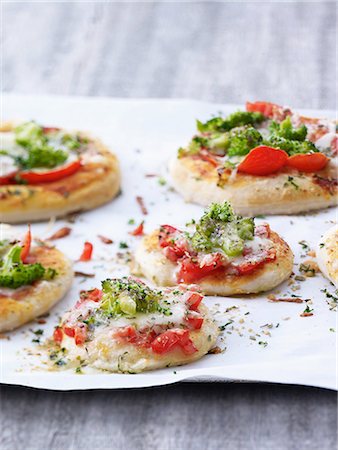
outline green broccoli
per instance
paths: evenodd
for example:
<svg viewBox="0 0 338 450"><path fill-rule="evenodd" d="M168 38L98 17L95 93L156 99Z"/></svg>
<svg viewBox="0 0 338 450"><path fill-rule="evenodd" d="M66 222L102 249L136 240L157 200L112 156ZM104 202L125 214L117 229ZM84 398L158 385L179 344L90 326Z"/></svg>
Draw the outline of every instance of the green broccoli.
<svg viewBox="0 0 338 450"><path fill-rule="evenodd" d="M14 129L15 139L16 143L26 148L34 147L39 147L43 146L47 143L48 139L43 133L43 128L34 121L32 121L21 124Z"/></svg>
<svg viewBox="0 0 338 450"><path fill-rule="evenodd" d="M263 142L266 145L278 148L283 150L287 152L291 156L295 154L299 154L314 153L319 151L314 144L310 141L306 140L302 142L295 140L291 140L276 136L271 136Z"/></svg>
<svg viewBox="0 0 338 450"><path fill-rule="evenodd" d="M106 314L110 316L125 315L133 315L138 312L146 313L160 311L161 309L159 304L160 294L159 292L151 289L141 282L128 278L123 278L119 279L106 279L102 284L103 295L101 305L101 310Z"/></svg>
<svg viewBox="0 0 338 450"><path fill-rule="evenodd" d="M24 155L16 156L5 150L1 150L1 154L4 154L12 158L17 166L22 170L28 170L38 168L46 168L51 169L64 163L68 157L68 153L62 149L57 149L50 145L47 136L43 134L43 128L33 121L19 125L14 131L16 143L24 147L28 154ZM69 143L69 148L74 148L74 140L69 141L69 137L65 140Z"/></svg>
<svg viewBox="0 0 338 450"><path fill-rule="evenodd" d="M29 149L27 157L18 156L14 158L17 165L23 170L27 170L37 168L53 168L64 163L67 159L68 155L65 151L58 149L54 150L51 146L46 145L43 147L33 147Z"/></svg>
<svg viewBox="0 0 338 450"><path fill-rule="evenodd" d="M200 132L229 131L236 127L248 125L257 125L263 122L265 119L264 115L258 112L237 111L224 119L221 117L215 117L204 123L197 120L197 127Z"/></svg>
<svg viewBox="0 0 338 450"><path fill-rule="evenodd" d="M232 257L237 256L242 254L245 240L252 240L254 235L254 220L249 218L243 218L235 214L231 206L227 201L222 204L212 204L206 211L196 226L196 232L189 238L193 249L209 253L221 250L228 256Z"/></svg>
<svg viewBox="0 0 338 450"><path fill-rule="evenodd" d="M301 141L305 141L307 134L307 127L304 125L302 125L298 128L294 128L291 121L290 117L288 117L280 123L272 121L269 127L271 135L289 140L293 140L303 142Z"/></svg>
<svg viewBox="0 0 338 450"><path fill-rule="evenodd" d="M243 128L233 129L229 134L229 145L226 153L230 156L244 156L250 152L250 150L262 144L263 138L259 131L252 127L247 127Z"/></svg>
<svg viewBox="0 0 338 450"><path fill-rule="evenodd" d="M14 245L4 257L0 265L0 286L15 289L24 285L29 285L40 279L51 279L55 277L56 273L55 269L45 269L40 263L30 264L23 264L20 257L22 249L20 245Z"/></svg>

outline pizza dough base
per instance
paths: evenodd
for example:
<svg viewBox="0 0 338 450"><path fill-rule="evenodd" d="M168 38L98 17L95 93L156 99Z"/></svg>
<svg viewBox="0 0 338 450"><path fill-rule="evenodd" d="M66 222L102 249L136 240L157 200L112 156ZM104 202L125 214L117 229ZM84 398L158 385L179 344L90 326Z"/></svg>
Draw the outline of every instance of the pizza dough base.
<svg viewBox="0 0 338 450"><path fill-rule="evenodd" d="M48 220L52 217L60 217L70 213L90 210L106 203L113 199L120 192L120 171L117 158L99 139L91 139L102 158L98 161L87 162L74 174L55 182L36 185L8 185L0 186L0 199L1 205L0 222L14 223L29 222ZM14 125L9 129L5 126L0 127L0 131L11 131ZM85 137L90 137L84 133L80 134Z"/></svg>
<svg viewBox="0 0 338 450"><path fill-rule="evenodd" d="M338 289L338 227L336 224L326 232L323 236L318 245L316 253L318 265L321 271L327 279L329 279ZM325 246L321 246L322 242Z"/></svg>
<svg viewBox="0 0 338 450"><path fill-rule="evenodd" d="M274 261L268 262L262 267L250 274L241 276L227 275L207 276L195 283L199 286L204 294L209 295L229 296L232 295L257 293L267 291L272 289L287 279L291 275L293 268L293 254L287 243L281 239L277 233L271 231L270 239L274 242L277 253ZM134 256L134 265L133 270L134 274L143 275L150 281L159 286L173 286L177 285L176 277L177 265L166 258L158 244L158 229L151 234L144 237Z"/></svg>
<svg viewBox="0 0 338 450"><path fill-rule="evenodd" d="M54 279L49 281L43 280L35 282L35 284L15 289L0 288L0 332L4 332L12 330L20 326L49 311L66 293L72 284L73 278L72 263L60 251L54 248L42 247L37 247L32 250L31 255L36 257L36 262L40 262L46 268L53 268L57 271L57 275Z"/></svg>
<svg viewBox="0 0 338 450"><path fill-rule="evenodd" d="M301 174L297 171L286 169L282 172L268 176L255 176L237 173L235 177L228 177L223 187L217 186L219 179L215 168L205 161L190 157L184 157L171 159L169 169L175 189L180 193L187 202L191 202L206 206L213 202L220 203L227 201L231 203L237 214L248 216L263 214L292 214L325 208L337 204L337 195L332 194L313 181L312 174ZM324 170L318 173L319 176L337 176L337 166L331 161ZM298 188L291 183L289 179L291 175Z"/></svg>
<svg viewBox="0 0 338 450"><path fill-rule="evenodd" d="M143 348L130 344L120 344L110 337L109 333L102 333L93 340L80 346L76 345L73 338L64 335L62 343L62 347L67 349L66 358L71 361L71 365L78 366L80 360L84 361L84 364L97 369L105 370L110 372L131 373L139 373L145 371L186 364L190 363L199 359L207 353L215 345L219 332L218 327L211 316L208 309L205 305L200 305L200 311L204 317L204 321L200 330L190 332L190 337L198 351L191 355L186 355L179 349L167 353L163 355L156 354L150 349Z"/></svg>

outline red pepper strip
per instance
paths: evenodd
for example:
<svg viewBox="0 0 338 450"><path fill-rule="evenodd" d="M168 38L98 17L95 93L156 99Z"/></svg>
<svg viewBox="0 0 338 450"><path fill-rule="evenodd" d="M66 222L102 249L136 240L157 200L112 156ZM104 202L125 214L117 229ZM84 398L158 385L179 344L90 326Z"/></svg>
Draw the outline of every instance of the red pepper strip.
<svg viewBox="0 0 338 450"><path fill-rule="evenodd" d="M42 173L30 171L19 172L17 175L20 179L25 181L29 184L33 184L46 183L54 182L74 174L80 169L81 165L81 161L77 160L59 168Z"/></svg>
<svg viewBox="0 0 338 450"><path fill-rule="evenodd" d="M29 254L31 245L31 232L30 225L28 225L28 230L25 236L22 247L21 256L21 260L23 263L27 261L26 260Z"/></svg>
<svg viewBox="0 0 338 450"><path fill-rule="evenodd" d="M93 245L89 242L85 242L83 251L79 259L79 261L85 262L91 260L92 256L93 249Z"/></svg>
<svg viewBox="0 0 338 450"><path fill-rule="evenodd" d="M284 167L287 163L288 157L287 153L283 150L278 149L267 146L262 145L255 148L251 150L244 160L240 163L238 167L238 171L243 173L260 176L269 175L278 171Z"/></svg>
<svg viewBox="0 0 338 450"><path fill-rule="evenodd" d="M141 236L145 233L143 231L144 225L144 221L142 221L133 231L129 232L130 235L137 236Z"/></svg>
<svg viewBox="0 0 338 450"><path fill-rule="evenodd" d="M288 158L287 162L287 166L294 168L302 172L308 173L309 172L316 172L322 170L327 164L329 160L323 153L313 153L311 154L297 154L292 156Z"/></svg>

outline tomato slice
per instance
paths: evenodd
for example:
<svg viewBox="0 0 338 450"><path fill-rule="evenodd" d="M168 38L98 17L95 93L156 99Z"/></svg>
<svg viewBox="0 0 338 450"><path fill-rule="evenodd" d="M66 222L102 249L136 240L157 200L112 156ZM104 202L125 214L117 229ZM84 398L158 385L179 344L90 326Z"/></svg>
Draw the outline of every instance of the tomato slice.
<svg viewBox="0 0 338 450"><path fill-rule="evenodd" d="M193 283L209 275L219 273L223 268L223 264L222 259L217 255L210 264L200 267L198 263L193 261L189 258L186 258L181 261L181 266L179 271L177 275L177 283Z"/></svg>
<svg viewBox="0 0 338 450"><path fill-rule="evenodd" d="M83 345L87 338L87 328L84 323L83 326L79 326L75 327L74 333L75 343L77 345Z"/></svg>
<svg viewBox="0 0 338 450"><path fill-rule="evenodd" d="M39 173L40 172L27 171L19 172L18 175L20 179L25 181L29 184L34 184L47 183L54 182L74 174L79 170L82 164L80 160L77 160L59 168L54 169L47 172Z"/></svg>
<svg viewBox="0 0 338 450"><path fill-rule="evenodd" d="M3 185L14 184L12 183L16 181L14 179L18 172L16 171L3 176L0 176L0 186Z"/></svg>
<svg viewBox="0 0 338 450"><path fill-rule="evenodd" d="M70 337L74 337L75 335L75 329L73 328L64 326L63 329L64 333L68 336Z"/></svg>
<svg viewBox="0 0 338 450"><path fill-rule="evenodd" d="M85 242L83 251L79 259L79 261L84 262L91 260L93 251L93 244L92 244L89 242Z"/></svg>
<svg viewBox="0 0 338 450"><path fill-rule="evenodd" d="M142 236L144 233L144 221L142 221L134 230L129 233L130 235L135 236Z"/></svg>
<svg viewBox="0 0 338 450"><path fill-rule="evenodd" d="M190 338L189 330L177 329L171 329L161 334L155 338L151 345L153 352L159 354L164 354L174 350L179 347L181 348L184 353L188 355L196 352L197 350Z"/></svg>
<svg viewBox="0 0 338 450"><path fill-rule="evenodd" d="M288 158L287 153L283 150L278 149L267 146L262 145L255 148L251 150L244 160L240 163L238 167L238 171L247 174L261 176L273 174L281 169L286 165Z"/></svg>
<svg viewBox="0 0 338 450"><path fill-rule="evenodd" d="M28 256L30 251L31 243L31 232L30 225L28 225L28 230L25 236L24 241L22 247L21 256L21 260L23 263L26 262Z"/></svg>
<svg viewBox="0 0 338 450"><path fill-rule="evenodd" d="M275 108L282 109L282 107L276 104L268 102L262 101L252 102L246 102L246 110L249 112L259 112L263 114L265 116L270 118L273 117L273 111Z"/></svg>
<svg viewBox="0 0 338 450"><path fill-rule="evenodd" d="M310 172L316 172L322 170L327 164L329 160L323 153L313 153L311 154L297 154L292 156L288 158L287 163L288 166L297 169L298 171L307 173Z"/></svg>
<svg viewBox="0 0 338 450"><path fill-rule="evenodd" d="M63 333L61 328L60 327L56 327L53 334L53 339L57 344L61 344L63 337Z"/></svg>
<svg viewBox="0 0 338 450"><path fill-rule="evenodd" d="M92 301L97 302L101 300L103 294L101 290L96 288L93 289L87 292L87 298Z"/></svg>
<svg viewBox="0 0 338 450"><path fill-rule="evenodd" d="M203 324L204 320L201 316L189 315L186 318L186 320L189 325L192 329L197 330L201 329L201 328Z"/></svg>
<svg viewBox="0 0 338 450"><path fill-rule="evenodd" d="M190 310L194 311L198 311L198 308L204 296L196 292L187 292L186 302L188 305Z"/></svg>
<svg viewBox="0 0 338 450"><path fill-rule="evenodd" d="M161 225L159 233L159 243L162 248L166 247L173 244L173 239L178 235L176 234L181 233L181 231L174 227L170 225Z"/></svg>

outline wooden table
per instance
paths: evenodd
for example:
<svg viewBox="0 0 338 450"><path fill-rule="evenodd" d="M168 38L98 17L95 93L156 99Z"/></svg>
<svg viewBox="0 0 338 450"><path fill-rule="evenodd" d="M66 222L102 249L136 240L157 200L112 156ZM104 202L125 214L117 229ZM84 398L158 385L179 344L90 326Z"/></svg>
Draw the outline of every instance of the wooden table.
<svg viewBox="0 0 338 450"><path fill-rule="evenodd" d="M8 92L125 97L185 97L221 102L241 103L248 99L264 99L300 107L334 109L336 105L335 38L336 14L334 2L321 2L179 3L7 3L3 5L3 89ZM57 393L10 387L1 388L0 448L4 450L27 449L211 449L335 449L337 442L337 398L334 392L308 388L252 384L192 384L128 391Z"/></svg>

